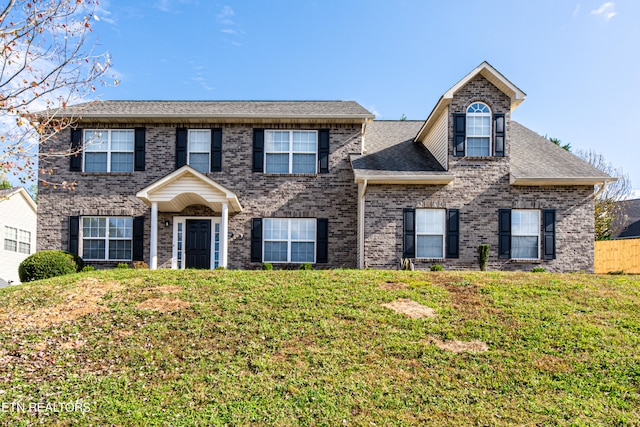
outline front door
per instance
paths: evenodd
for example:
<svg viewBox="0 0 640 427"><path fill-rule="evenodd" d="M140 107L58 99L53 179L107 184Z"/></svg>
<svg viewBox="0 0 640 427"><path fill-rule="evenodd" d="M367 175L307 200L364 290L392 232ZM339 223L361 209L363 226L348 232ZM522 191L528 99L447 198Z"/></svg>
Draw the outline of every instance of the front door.
<svg viewBox="0 0 640 427"><path fill-rule="evenodd" d="M193 220L187 219L186 224L185 261L185 268L211 269L211 220L207 219L203 220Z"/></svg>

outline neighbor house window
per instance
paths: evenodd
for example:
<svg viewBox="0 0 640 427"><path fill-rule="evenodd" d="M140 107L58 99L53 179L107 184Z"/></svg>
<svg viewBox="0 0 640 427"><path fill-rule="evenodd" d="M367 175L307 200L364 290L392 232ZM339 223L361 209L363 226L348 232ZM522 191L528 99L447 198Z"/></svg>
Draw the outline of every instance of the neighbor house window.
<svg viewBox="0 0 640 427"><path fill-rule="evenodd" d="M5 226L5 232L4 249L8 251L21 253L26 254L30 254L31 242L31 232L13 227Z"/></svg>
<svg viewBox="0 0 640 427"><path fill-rule="evenodd" d="M416 209L416 258L444 258L445 219L445 209Z"/></svg>
<svg viewBox="0 0 640 427"><path fill-rule="evenodd" d="M265 173L278 174L315 174L317 165L317 131L273 131L265 131Z"/></svg>
<svg viewBox="0 0 640 427"><path fill-rule="evenodd" d="M134 130L84 130L84 172L133 172L134 168L134 143L135 139Z"/></svg>
<svg viewBox="0 0 640 427"><path fill-rule="evenodd" d="M187 163L192 167L202 173L207 173L210 171L211 145L211 130L206 129L200 130L194 130L192 129L188 131L188 154Z"/></svg>
<svg viewBox="0 0 640 427"><path fill-rule="evenodd" d="M316 219L264 219L263 224L263 233L264 237L263 246L263 262L280 263L284 263L288 262L293 263L314 263L316 251Z"/></svg>
<svg viewBox="0 0 640 427"><path fill-rule="evenodd" d="M513 209L511 213L511 258L516 259L538 259L539 257L540 219L540 212L537 210L517 210Z"/></svg>
<svg viewBox="0 0 640 427"><path fill-rule="evenodd" d="M489 108L486 104L479 102L475 102L468 107L466 113L466 156L491 156L491 112Z"/></svg>
<svg viewBox="0 0 640 427"><path fill-rule="evenodd" d="M87 260L99 260L130 261L132 258L132 238L133 218L129 217L83 217L81 230L82 236L82 257Z"/></svg>

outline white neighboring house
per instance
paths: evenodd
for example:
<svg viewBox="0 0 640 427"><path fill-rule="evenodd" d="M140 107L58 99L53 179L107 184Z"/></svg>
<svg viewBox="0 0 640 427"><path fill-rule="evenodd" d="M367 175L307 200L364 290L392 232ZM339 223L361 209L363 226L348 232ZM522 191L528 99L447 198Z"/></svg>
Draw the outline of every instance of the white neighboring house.
<svg viewBox="0 0 640 427"><path fill-rule="evenodd" d="M0 244L0 287L10 284L20 283L18 272L19 265L26 257L35 252L36 248L37 206L25 189L20 187L0 190L0 236L3 240Z"/></svg>

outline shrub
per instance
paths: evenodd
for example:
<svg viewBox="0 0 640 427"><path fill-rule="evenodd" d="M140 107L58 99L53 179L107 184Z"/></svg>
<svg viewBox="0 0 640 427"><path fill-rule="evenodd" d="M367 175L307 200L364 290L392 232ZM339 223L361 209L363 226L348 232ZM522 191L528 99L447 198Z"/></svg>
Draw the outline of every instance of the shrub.
<svg viewBox="0 0 640 427"><path fill-rule="evenodd" d="M217 268L216 266L214 270L225 270L225 267L223 266L218 266Z"/></svg>
<svg viewBox="0 0 640 427"><path fill-rule="evenodd" d="M75 273L79 270L74 255L58 250L48 250L37 252L26 258L19 266L18 272L21 281L26 282Z"/></svg>
<svg viewBox="0 0 640 427"><path fill-rule="evenodd" d="M625 273L625 271L623 270L619 270L615 271L610 271L606 274L613 275L624 275Z"/></svg>
<svg viewBox="0 0 640 427"><path fill-rule="evenodd" d="M75 262L77 266L77 270L75 271L79 272L82 271L82 270L84 266L84 262L82 258L79 255L68 252L64 252L67 254L73 257L74 261Z"/></svg>
<svg viewBox="0 0 640 427"><path fill-rule="evenodd" d="M136 269L149 269L148 264L147 264L143 261L134 261L133 264L133 268Z"/></svg>
<svg viewBox="0 0 640 427"><path fill-rule="evenodd" d="M313 267L311 263L304 263L300 265L300 270L313 270Z"/></svg>
<svg viewBox="0 0 640 427"><path fill-rule="evenodd" d="M94 266L88 265L87 265L83 267L81 271L84 272L88 272L95 271L95 270Z"/></svg>
<svg viewBox="0 0 640 427"><path fill-rule="evenodd" d="M532 268L531 272L536 273L542 273L546 272L546 269L543 267L536 267Z"/></svg>
<svg viewBox="0 0 640 427"><path fill-rule="evenodd" d="M270 263L267 262L262 264L262 270L273 270L273 265Z"/></svg>
<svg viewBox="0 0 640 427"><path fill-rule="evenodd" d="M126 263L119 263L116 268L121 269L128 269L129 267L130 266Z"/></svg>
<svg viewBox="0 0 640 427"><path fill-rule="evenodd" d="M432 264L430 268L431 271L443 271L443 266L439 264Z"/></svg>
<svg viewBox="0 0 640 427"><path fill-rule="evenodd" d="M480 270L482 271L486 271L487 269L488 262L490 250L490 245L488 244L481 244L478 246L479 262Z"/></svg>

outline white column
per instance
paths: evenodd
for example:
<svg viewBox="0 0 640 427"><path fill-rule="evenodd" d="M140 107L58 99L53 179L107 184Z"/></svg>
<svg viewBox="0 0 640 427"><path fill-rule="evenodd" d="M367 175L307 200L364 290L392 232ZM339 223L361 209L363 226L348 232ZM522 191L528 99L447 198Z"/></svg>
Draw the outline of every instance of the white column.
<svg viewBox="0 0 640 427"><path fill-rule="evenodd" d="M220 234L221 239L221 243L220 266L227 268L228 241L228 204L223 202L222 207L221 230Z"/></svg>
<svg viewBox="0 0 640 427"><path fill-rule="evenodd" d="M157 244L158 222L158 209L157 202L152 202L151 209L151 216L150 223L151 221L150 236L150 269L153 270L157 269Z"/></svg>

